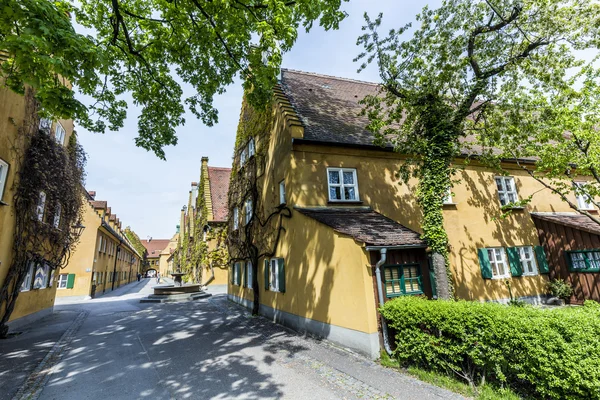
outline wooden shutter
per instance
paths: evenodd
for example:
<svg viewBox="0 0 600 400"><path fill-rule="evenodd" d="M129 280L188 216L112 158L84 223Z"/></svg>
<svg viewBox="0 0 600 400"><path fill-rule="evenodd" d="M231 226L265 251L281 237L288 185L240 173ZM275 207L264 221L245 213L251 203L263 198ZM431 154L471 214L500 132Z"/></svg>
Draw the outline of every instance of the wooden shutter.
<svg viewBox="0 0 600 400"><path fill-rule="evenodd" d="M431 288L432 292L432 296L435 298L437 298L437 287L436 282L435 273L432 267L431 263L431 259L429 259L429 275Z"/></svg>
<svg viewBox="0 0 600 400"><path fill-rule="evenodd" d="M283 258L279 258L278 260L277 258L278 270L278 278L279 288L278 288L281 293L284 293L286 289L285 284L285 275L284 260Z"/></svg>
<svg viewBox="0 0 600 400"><path fill-rule="evenodd" d="M265 258L264 263L264 276L265 290L268 291L269 289L269 259Z"/></svg>
<svg viewBox="0 0 600 400"><path fill-rule="evenodd" d="M541 274L547 274L550 272L549 269L549 264L548 264L545 252L542 246L536 246L534 247L535 255L537 260L539 272Z"/></svg>
<svg viewBox="0 0 600 400"><path fill-rule="evenodd" d="M510 247L505 249L506 250L510 267L511 275L514 277L519 277L523 275L523 271L520 258L519 251L518 247Z"/></svg>
<svg viewBox="0 0 600 400"><path fill-rule="evenodd" d="M67 284L66 288L68 289L72 289L74 286L75 274L68 274L67 280Z"/></svg>
<svg viewBox="0 0 600 400"><path fill-rule="evenodd" d="M234 278L235 272L234 274L235 264L232 264L231 269L230 278L230 282L233 286L234 282Z"/></svg>
<svg viewBox="0 0 600 400"><path fill-rule="evenodd" d="M492 270L491 265L489 261L487 250L488 249L482 248L478 250L478 256L481 270L482 276L485 279L491 279L493 275L492 274Z"/></svg>
<svg viewBox="0 0 600 400"><path fill-rule="evenodd" d="M243 264L242 262L243 273L242 286L247 286L248 277L247 274L247 264L245 261Z"/></svg>

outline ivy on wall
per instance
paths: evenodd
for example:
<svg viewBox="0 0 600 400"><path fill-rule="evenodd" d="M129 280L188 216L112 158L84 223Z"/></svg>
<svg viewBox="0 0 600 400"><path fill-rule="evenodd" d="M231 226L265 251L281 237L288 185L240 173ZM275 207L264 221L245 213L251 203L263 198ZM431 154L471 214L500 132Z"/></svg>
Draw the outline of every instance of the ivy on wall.
<svg viewBox="0 0 600 400"><path fill-rule="evenodd" d="M0 337L6 336L8 332L7 323L14 309L22 284L27 274L29 261L46 263L52 271L67 265L71 252L78 240L74 226L81 222L84 184L86 156L81 146L77 142L75 134L71 135L66 147L56 141L52 135L39 129L38 104L34 97L33 90L29 89L25 94L25 117L12 147L15 156L17 172L13 187L14 194L12 204L15 220L13 256L6 278L0 290ZM42 217L40 219L40 195L43 191L45 198Z"/></svg>

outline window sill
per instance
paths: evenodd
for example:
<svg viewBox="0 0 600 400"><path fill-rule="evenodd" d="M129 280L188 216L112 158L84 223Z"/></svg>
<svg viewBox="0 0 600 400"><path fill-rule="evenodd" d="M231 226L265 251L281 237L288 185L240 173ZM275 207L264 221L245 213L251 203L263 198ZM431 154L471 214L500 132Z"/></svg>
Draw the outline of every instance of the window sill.
<svg viewBox="0 0 600 400"><path fill-rule="evenodd" d="M524 211L525 209L525 207L521 206L508 207L506 206L501 206L501 210L504 211Z"/></svg>
<svg viewBox="0 0 600 400"><path fill-rule="evenodd" d="M490 279L492 280L502 280L509 279L512 277L509 275L505 275L507 276L494 276Z"/></svg>
<svg viewBox="0 0 600 400"><path fill-rule="evenodd" d="M338 204L345 205L362 205L363 203L363 201L352 201L334 200L329 200L328 203L330 205L340 205Z"/></svg>
<svg viewBox="0 0 600 400"><path fill-rule="evenodd" d="M457 207L457 203L451 202L453 203L444 203L441 205L445 208L455 208Z"/></svg>
<svg viewBox="0 0 600 400"><path fill-rule="evenodd" d="M596 209L581 209L581 208L577 210L587 212L593 214L598 214L598 210Z"/></svg>
<svg viewBox="0 0 600 400"><path fill-rule="evenodd" d="M537 273L533 274L523 274L520 276L525 277L530 277L539 276L539 274Z"/></svg>

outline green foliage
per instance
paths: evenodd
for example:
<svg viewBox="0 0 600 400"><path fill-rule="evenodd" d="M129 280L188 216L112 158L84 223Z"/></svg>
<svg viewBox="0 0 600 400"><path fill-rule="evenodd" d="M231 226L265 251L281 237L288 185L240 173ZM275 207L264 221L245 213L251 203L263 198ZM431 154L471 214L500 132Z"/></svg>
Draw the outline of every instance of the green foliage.
<svg viewBox="0 0 600 400"><path fill-rule="evenodd" d="M474 386L483 382L506 387L526 397L553 399L591 399L600 397L600 313L598 308L592 307L564 308L549 310L508 307L500 304L459 301L431 301L413 297L402 297L386 303L380 311L396 332L396 348L394 356L402 366L412 366L457 376Z"/></svg>
<svg viewBox="0 0 600 400"><path fill-rule="evenodd" d="M139 255L145 259L146 249L143 245L138 235L128 226L124 229L124 233L126 237L132 245L135 250L139 253Z"/></svg>
<svg viewBox="0 0 600 400"><path fill-rule="evenodd" d="M409 157L398 173L406 181L412 176L418 178L417 201L423 212L423 235L432 249L447 258L448 240L443 225L442 200L451 184L456 168L453 164L457 158L482 152L471 145L487 129L492 132L496 126L487 116L493 113L493 104L510 104L517 94L532 88L538 88L547 82L560 82L571 68L581 65L572 51L597 47L596 33L593 27L599 18L600 8L597 3L580 0L549 1L545 0L501 1L477 0L446 0L436 11L425 7L416 18L420 26L412 32L412 37L405 39L411 24L392 30L384 38L379 32L382 15L373 20L366 15L365 33L356 42L365 49L354 61L363 61L359 71L371 63L377 64L382 82L382 93L362 99L363 112L369 119L368 129L374 133L379 144L391 144L399 152Z"/></svg>
<svg viewBox="0 0 600 400"><path fill-rule="evenodd" d="M68 0L4 0L0 14L0 48L8 52L8 60L1 67L6 86L21 94L27 84L33 87L45 113L49 116L76 119L87 129L99 132L123 127L128 105L120 96L125 93L131 94L134 104L141 107L136 144L164 158L163 146L177 144L176 128L184 123L184 104L209 127L218 121L218 112L213 106L213 97L220 94L240 76L245 89L250 89L249 100L255 104L265 104L269 98L284 54L292 48L301 27L308 31L316 21L326 30L336 29L346 14L340 10L342 0L271 0L267 1L229 0L184 0L174 1L152 0L83 0L76 2ZM84 95L94 99L93 104L86 105L64 86L61 77L69 81ZM71 16L94 35L77 34L72 25ZM191 86L195 92L184 98L181 81Z"/></svg>
<svg viewBox="0 0 600 400"><path fill-rule="evenodd" d="M554 279L547 283L547 290L552 296L567 300L572 296L573 290L572 286L566 281L561 279Z"/></svg>

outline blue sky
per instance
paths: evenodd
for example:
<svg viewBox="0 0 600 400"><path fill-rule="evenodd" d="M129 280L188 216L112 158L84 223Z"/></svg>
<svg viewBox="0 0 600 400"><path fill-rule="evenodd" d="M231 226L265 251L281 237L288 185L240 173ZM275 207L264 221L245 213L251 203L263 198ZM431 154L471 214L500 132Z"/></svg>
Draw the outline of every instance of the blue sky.
<svg viewBox="0 0 600 400"><path fill-rule="evenodd" d="M129 225L142 238L170 238L175 232L175 226L179 223L180 209L187 201L190 183L199 179L201 156L208 156L210 166L231 167L233 146L242 98L241 84L229 86L226 93L216 98L215 102L220 114L218 124L210 128L205 126L190 113L186 115L186 125L177 129L179 141L178 146L165 148L167 161L159 160L155 155L135 146L134 139L137 135L137 121L135 109L131 106L125 127L117 132L109 132L103 135L90 133L80 128L78 132L79 138L88 155L86 188L97 192L97 199L106 200L125 226ZM357 65L352 60L361 50L355 43L360 34L365 10L372 16L384 12L384 29L399 27L413 20L415 15L427 4L434 9L440 4L440 0L423 1L387 0L352 0L343 6L349 15L342 23L338 31L325 32L316 25L309 34L301 32L293 50L284 56L283 67L288 68L337 76L372 81L378 81L377 71L371 69L357 74Z"/></svg>

